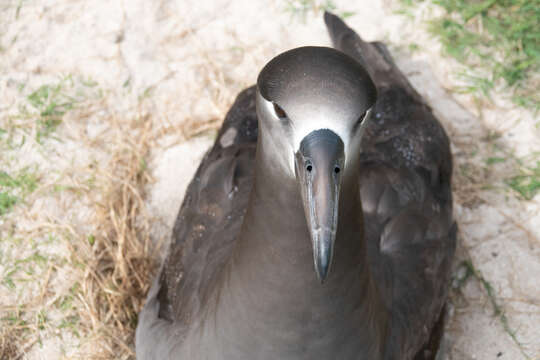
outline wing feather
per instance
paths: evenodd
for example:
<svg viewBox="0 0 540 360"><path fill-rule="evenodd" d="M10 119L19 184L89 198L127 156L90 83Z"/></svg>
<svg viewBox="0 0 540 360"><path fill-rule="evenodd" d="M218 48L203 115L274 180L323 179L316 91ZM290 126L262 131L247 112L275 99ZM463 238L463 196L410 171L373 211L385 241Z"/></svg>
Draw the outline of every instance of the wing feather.
<svg viewBox="0 0 540 360"><path fill-rule="evenodd" d="M452 161L448 137L443 128L432 112L396 65L384 44L365 42L337 16L326 12L325 19L330 36L335 47L354 58L366 67L377 87L378 99L366 124L362 146L360 182L366 237L372 270L383 298L392 315L390 336L386 358L412 359L422 346L426 342L445 302L452 260L455 251L457 226L453 220L451 186Z"/></svg>

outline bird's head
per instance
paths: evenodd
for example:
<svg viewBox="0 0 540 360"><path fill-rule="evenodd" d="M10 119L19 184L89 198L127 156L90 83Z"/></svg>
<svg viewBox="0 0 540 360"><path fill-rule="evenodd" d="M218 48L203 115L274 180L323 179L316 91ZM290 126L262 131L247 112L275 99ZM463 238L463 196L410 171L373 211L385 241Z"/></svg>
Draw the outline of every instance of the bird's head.
<svg viewBox="0 0 540 360"><path fill-rule="evenodd" d="M301 47L283 53L272 59L262 70L257 81L257 112L259 120L260 136L273 147L277 157L278 169L298 182L312 243L315 269L319 279L322 283L329 273L337 231L340 190L344 178L353 175L351 163L358 160L359 147L363 126L376 99L376 89L366 70L354 59L335 49L324 47Z"/></svg>

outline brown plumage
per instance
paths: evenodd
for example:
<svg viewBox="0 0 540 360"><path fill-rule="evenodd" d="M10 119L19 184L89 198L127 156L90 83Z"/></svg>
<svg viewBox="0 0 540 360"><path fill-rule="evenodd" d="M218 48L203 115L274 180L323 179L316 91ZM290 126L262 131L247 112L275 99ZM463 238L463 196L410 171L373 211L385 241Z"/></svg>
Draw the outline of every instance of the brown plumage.
<svg viewBox="0 0 540 360"><path fill-rule="evenodd" d="M340 198L339 223L333 269L325 284L321 285L314 276L309 242L290 243L309 237L295 179L281 179L278 172L264 163L261 148L257 150L258 130L255 87L243 90L228 113L214 145L205 157L187 191L174 228L170 252L148 296L147 303L140 315L136 343L138 359L302 359L325 358L348 359L427 359L434 354L441 327L424 350L444 305L456 240L456 227L452 213L451 177L452 165L448 137L432 112L395 65L383 44L364 42L336 16L326 13L325 18L334 46L360 63L368 72L377 88L377 99L364 125L360 150L351 181L345 180ZM345 228L349 222L355 226Z"/></svg>

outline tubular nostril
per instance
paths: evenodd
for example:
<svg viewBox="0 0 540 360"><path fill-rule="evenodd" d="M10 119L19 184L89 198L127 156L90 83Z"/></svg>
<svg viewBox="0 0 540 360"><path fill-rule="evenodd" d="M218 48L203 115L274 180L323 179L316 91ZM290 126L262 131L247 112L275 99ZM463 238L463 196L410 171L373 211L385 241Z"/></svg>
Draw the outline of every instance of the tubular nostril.
<svg viewBox="0 0 540 360"><path fill-rule="evenodd" d="M340 167L336 166L334 170L334 171L336 174L340 172Z"/></svg>
<svg viewBox="0 0 540 360"><path fill-rule="evenodd" d="M307 165L306 170L309 172L313 171L312 170L312 165Z"/></svg>

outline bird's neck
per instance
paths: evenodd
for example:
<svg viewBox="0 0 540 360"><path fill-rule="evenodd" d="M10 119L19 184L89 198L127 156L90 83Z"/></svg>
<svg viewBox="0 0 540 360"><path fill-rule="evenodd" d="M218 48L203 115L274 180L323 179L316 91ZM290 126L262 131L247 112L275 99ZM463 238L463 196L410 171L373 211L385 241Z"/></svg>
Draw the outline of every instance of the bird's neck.
<svg viewBox="0 0 540 360"><path fill-rule="evenodd" d="M348 352L359 350L366 352L366 358L377 359L383 346L382 342L387 328L387 316L374 284L366 256L366 245L363 234L362 212L356 180L351 176L343 181L339 212L338 229L331 272L323 285L318 281L314 268L312 247L298 185L294 178L286 179L265 159L258 158L255 181L240 236L231 261L227 269L216 310L216 320L228 335L231 346L244 347L247 340L264 338L266 342L252 346L280 346L295 351L317 353L316 358L348 358ZM342 351L344 356L334 353L323 356L329 349Z"/></svg>

